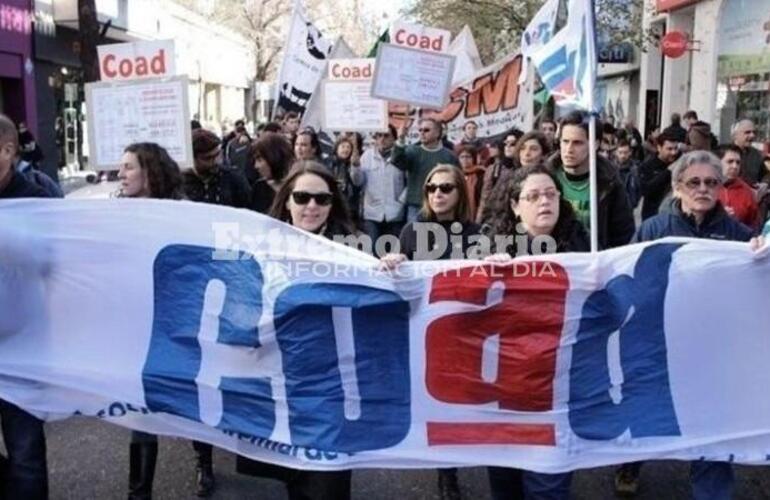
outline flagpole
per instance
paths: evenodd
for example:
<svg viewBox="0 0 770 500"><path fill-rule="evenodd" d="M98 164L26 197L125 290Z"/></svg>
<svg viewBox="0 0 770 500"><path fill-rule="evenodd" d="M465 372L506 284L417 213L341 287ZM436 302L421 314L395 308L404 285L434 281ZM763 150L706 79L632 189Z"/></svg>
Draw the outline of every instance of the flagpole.
<svg viewBox="0 0 770 500"><path fill-rule="evenodd" d="M589 81L588 95L589 111L590 115L589 124L589 183L590 205L590 234L591 252L595 253L599 251L598 236L598 202L597 169L596 129L595 98L595 91L594 93L597 60L595 59L596 53L594 49L587 52L593 56L589 63L589 70L593 73ZM592 30L585 30L586 35L595 36L595 19L594 0L589 0L589 20ZM587 41L595 49L595 40L591 40Z"/></svg>

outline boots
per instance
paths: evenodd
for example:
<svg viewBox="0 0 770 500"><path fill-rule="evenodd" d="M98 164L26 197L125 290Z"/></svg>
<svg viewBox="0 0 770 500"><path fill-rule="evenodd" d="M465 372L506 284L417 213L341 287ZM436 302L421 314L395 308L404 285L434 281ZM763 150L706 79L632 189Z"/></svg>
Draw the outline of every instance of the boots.
<svg viewBox="0 0 770 500"><path fill-rule="evenodd" d="M156 462L158 449L158 442L139 442L130 444L130 455L129 460L130 464L129 479L129 500L151 500L152 496L152 488Z"/></svg>
<svg viewBox="0 0 770 500"><path fill-rule="evenodd" d="M201 442L193 441L193 446L196 456L196 495L203 498L211 496L216 486L213 470L213 462L212 458L213 448L211 445Z"/></svg>

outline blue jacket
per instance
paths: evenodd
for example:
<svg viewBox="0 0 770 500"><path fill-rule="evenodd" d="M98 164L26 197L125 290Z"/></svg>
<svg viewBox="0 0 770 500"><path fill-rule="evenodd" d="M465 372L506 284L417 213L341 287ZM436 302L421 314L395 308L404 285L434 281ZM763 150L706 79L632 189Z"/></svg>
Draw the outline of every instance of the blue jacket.
<svg viewBox="0 0 770 500"><path fill-rule="evenodd" d="M53 179L43 172L36 169L28 161L20 160L16 166L17 171L22 174L32 183L40 187L52 198L63 198L64 195L59 185Z"/></svg>
<svg viewBox="0 0 770 500"><path fill-rule="evenodd" d="M668 236L690 237L729 241L749 241L753 234L751 229L730 217L719 202L706 217L701 225L697 226L695 219L682 212L680 200L676 200L672 205L671 213L663 213L645 220L639 228L631 242L635 243L656 240Z"/></svg>

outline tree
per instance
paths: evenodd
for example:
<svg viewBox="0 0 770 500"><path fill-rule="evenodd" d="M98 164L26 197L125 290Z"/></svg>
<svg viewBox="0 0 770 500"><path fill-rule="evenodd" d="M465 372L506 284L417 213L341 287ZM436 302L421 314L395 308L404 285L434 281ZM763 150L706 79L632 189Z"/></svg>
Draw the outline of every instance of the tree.
<svg viewBox="0 0 770 500"><path fill-rule="evenodd" d="M97 46L100 41L100 31L95 3L95 0L78 0L79 40L79 53L84 83L96 81L100 80L97 50Z"/></svg>
<svg viewBox="0 0 770 500"><path fill-rule="evenodd" d="M405 15L414 17L423 24L444 28L456 34L467 24L472 31L482 58L486 63L490 63L510 53L518 48L521 35L529 22L545 0L510 0L503 2L492 0L412 0L412 4L403 11ZM614 43L630 43L641 49L645 48L646 36L642 32L642 10L651 0L596 0L597 8L597 30ZM562 0L557 28L566 21L566 1Z"/></svg>

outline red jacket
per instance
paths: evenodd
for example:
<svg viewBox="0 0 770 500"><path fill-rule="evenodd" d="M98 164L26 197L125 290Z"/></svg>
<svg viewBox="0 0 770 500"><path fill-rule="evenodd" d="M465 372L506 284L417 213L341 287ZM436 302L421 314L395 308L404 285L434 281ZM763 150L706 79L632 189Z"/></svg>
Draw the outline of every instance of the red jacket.
<svg viewBox="0 0 770 500"><path fill-rule="evenodd" d="M736 178L725 183L719 194L719 199L726 208L732 209L734 218L753 229L756 230L759 222L759 216L758 205L754 190L745 181L740 178Z"/></svg>

